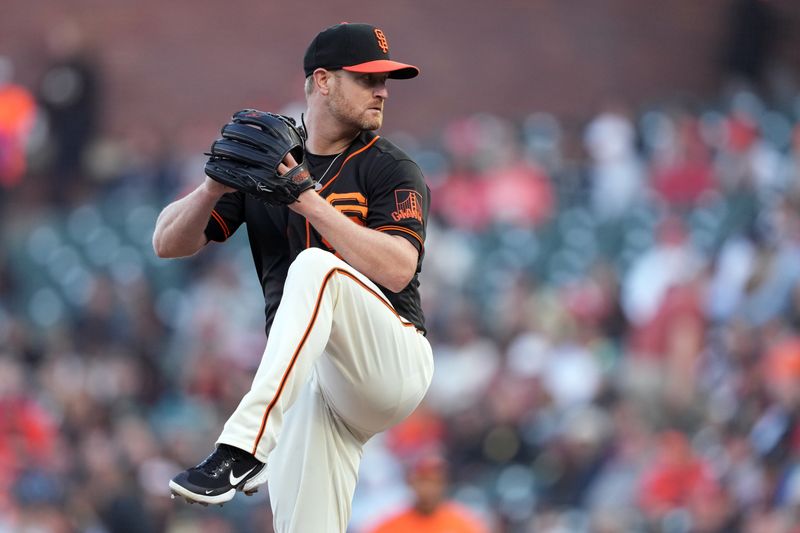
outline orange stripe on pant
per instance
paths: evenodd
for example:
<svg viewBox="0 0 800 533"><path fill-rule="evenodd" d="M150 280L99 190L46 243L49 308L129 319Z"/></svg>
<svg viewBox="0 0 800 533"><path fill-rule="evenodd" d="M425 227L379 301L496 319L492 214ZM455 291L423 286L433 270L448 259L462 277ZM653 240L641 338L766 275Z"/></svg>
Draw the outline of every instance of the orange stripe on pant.
<svg viewBox="0 0 800 533"><path fill-rule="evenodd" d="M415 327L412 323L404 322L400 316L392 306L382 296L345 269L338 268L334 268L325 275L316 299L311 317L302 337L297 347L294 352L287 368L283 375L278 388L274 396L268 405L264 413L259 430L254 443L251 453L255 455L260 441L263 436L270 413L278 401L297 359L309 336L313 328L318 315L323 295L328 283L335 273L341 274L351 279L363 288L380 300L401 322L404 327Z"/></svg>

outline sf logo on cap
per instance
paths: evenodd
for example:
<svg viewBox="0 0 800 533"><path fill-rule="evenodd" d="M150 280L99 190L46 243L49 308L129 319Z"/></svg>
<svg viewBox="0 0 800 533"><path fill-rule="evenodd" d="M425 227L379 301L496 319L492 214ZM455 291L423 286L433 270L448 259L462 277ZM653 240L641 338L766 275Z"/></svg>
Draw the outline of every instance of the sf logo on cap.
<svg viewBox="0 0 800 533"><path fill-rule="evenodd" d="M382 30L375 28L374 32L378 41L379 46L384 53L388 53L389 49L388 42Z"/></svg>

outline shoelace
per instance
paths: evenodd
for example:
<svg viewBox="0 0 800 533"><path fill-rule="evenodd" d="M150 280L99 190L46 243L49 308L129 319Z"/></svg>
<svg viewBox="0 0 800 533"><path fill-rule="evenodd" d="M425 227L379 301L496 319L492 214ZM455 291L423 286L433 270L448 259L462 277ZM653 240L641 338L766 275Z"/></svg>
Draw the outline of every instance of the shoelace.
<svg viewBox="0 0 800 533"><path fill-rule="evenodd" d="M226 451L222 449L218 449L207 457L204 461L199 464L197 468L207 474L217 477L223 468L228 468L235 459Z"/></svg>

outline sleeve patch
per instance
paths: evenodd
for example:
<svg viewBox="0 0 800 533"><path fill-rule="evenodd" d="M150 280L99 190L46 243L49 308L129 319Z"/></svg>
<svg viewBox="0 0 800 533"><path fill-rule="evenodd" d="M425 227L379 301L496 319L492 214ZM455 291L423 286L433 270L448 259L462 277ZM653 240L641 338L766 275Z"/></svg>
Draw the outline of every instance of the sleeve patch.
<svg viewBox="0 0 800 533"><path fill-rule="evenodd" d="M392 219L396 222L406 219L414 219L422 223L423 221L423 214L422 209L423 203L421 194L415 190L411 189L398 189L394 191L396 206L396 210L391 213Z"/></svg>

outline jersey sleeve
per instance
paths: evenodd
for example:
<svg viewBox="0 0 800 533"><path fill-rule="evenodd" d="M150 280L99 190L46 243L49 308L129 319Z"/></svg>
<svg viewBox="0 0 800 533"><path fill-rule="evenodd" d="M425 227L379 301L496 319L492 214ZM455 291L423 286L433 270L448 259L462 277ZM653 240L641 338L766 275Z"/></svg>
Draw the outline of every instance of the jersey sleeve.
<svg viewBox="0 0 800 533"><path fill-rule="evenodd" d="M430 203L430 192L425 182L423 174L416 164L408 160L402 160L397 162L379 176L374 191L369 197L367 227L393 235L400 235L408 240L416 247L421 257L424 252L425 231Z"/></svg>
<svg viewBox="0 0 800 533"><path fill-rule="evenodd" d="M244 193L238 192L227 193L222 196L213 209L205 230L205 235L209 241L223 242L229 238L238 228L244 220Z"/></svg>

